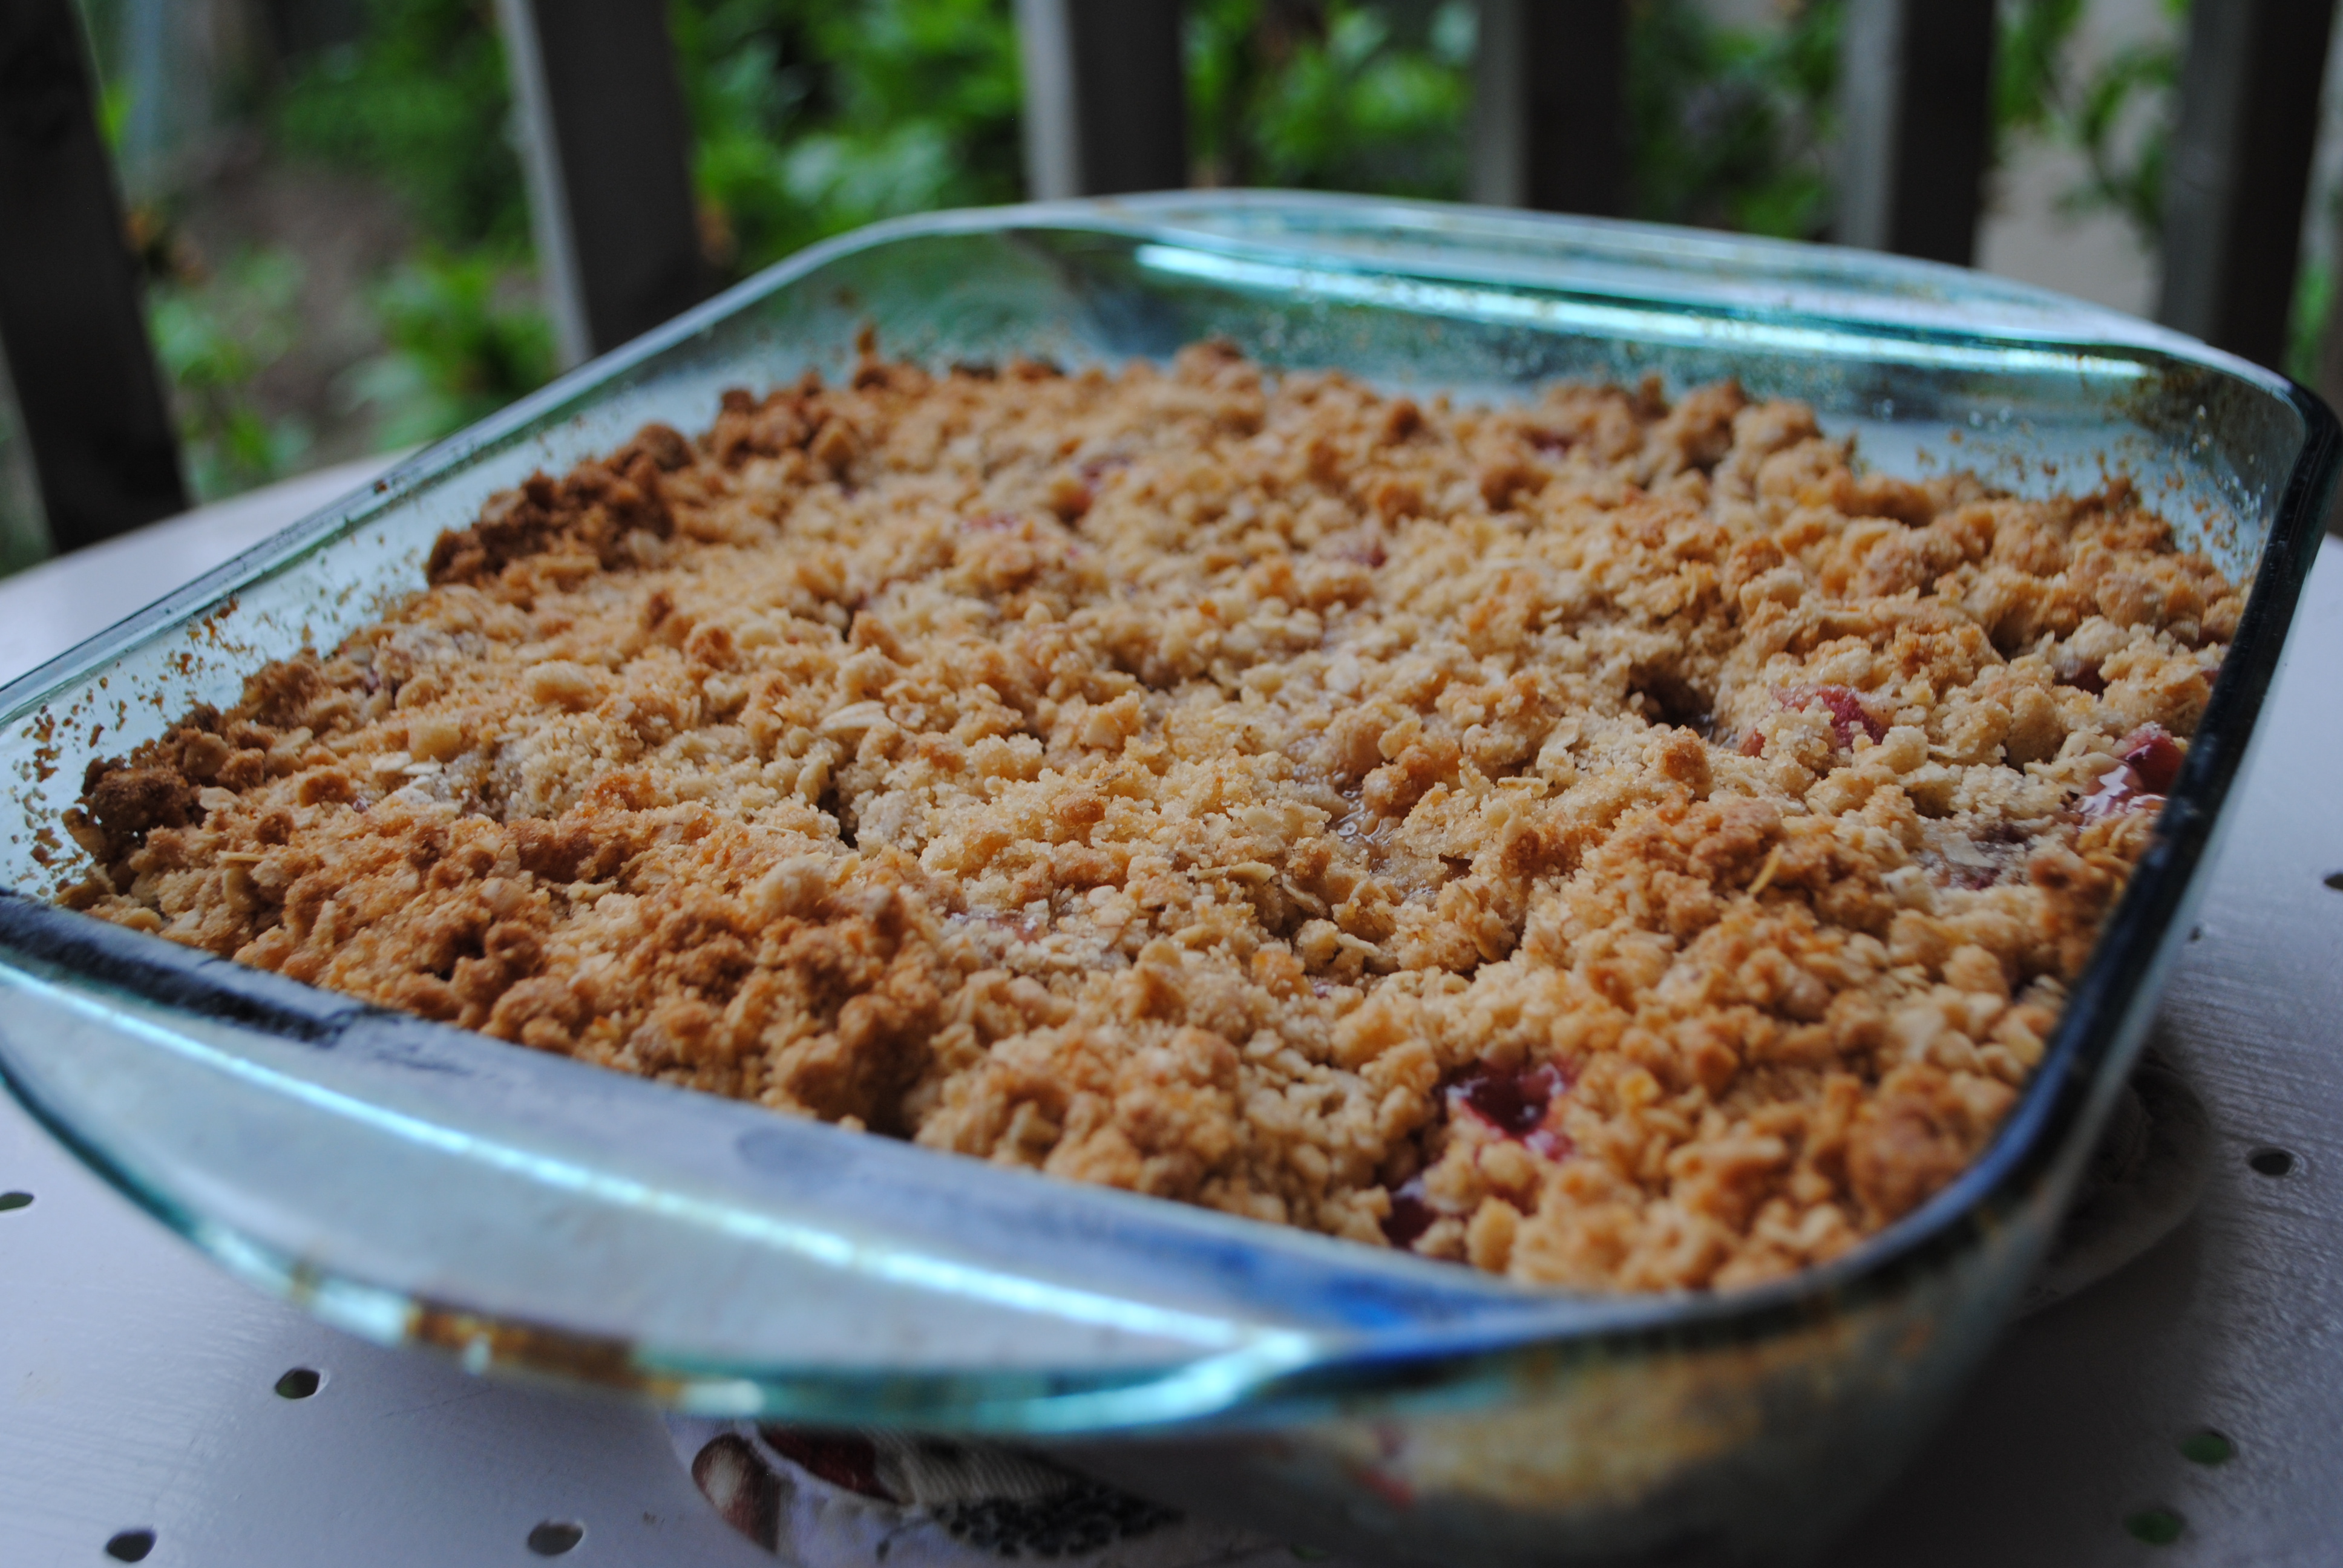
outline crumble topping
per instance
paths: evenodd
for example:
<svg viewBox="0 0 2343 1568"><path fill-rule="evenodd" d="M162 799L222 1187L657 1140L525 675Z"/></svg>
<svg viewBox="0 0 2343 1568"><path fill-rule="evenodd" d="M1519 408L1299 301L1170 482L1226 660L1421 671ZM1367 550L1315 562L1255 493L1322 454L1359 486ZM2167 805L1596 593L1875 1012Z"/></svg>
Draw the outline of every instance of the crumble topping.
<svg viewBox="0 0 2343 1568"><path fill-rule="evenodd" d="M506 493L431 552L428 588L339 648L261 669L241 700L90 770L71 828L96 867L64 900L131 927L528 1046L944 1149L1584 1290L1729 1289L1831 1258L1937 1191L1983 1148L2026 1080L2175 775L2242 597L2120 483L2050 502L2002 498L1961 475L1916 483L1865 473L1800 404L1749 401L1739 389L1555 386L1524 405L1484 409L1382 394L1336 374L1270 374L1208 344L1172 364L1068 375L1028 362L934 375L867 354L850 386L731 393L702 437L652 425L609 457Z"/></svg>

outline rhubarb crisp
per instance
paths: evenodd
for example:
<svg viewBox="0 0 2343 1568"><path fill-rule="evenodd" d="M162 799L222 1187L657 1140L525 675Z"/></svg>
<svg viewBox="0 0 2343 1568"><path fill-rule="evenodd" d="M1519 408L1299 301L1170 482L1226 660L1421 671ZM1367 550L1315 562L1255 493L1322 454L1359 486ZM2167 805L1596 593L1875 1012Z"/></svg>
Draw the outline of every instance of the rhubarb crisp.
<svg viewBox="0 0 2343 1568"><path fill-rule="evenodd" d="M928 370L866 355L848 384L727 393L702 436L652 424L611 455L500 495L429 554L427 588L337 648L259 669L238 701L92 769L70 826L91 862L65 901L124 925L528 1047L920 1144L1581 1290L1731 1289L1831 1259L1938 1191L1982 1150L2022 1089L2171 783L2240 612L2240 592L2120 483L2053 500L2011 498L1958 474L1916 482L1871 473L1802 406L1709 387L1559 385L1499 407L1385 393L1335 373L1273 373L1207 343L1171 363L1070 373L1036 362Z"/></svg>

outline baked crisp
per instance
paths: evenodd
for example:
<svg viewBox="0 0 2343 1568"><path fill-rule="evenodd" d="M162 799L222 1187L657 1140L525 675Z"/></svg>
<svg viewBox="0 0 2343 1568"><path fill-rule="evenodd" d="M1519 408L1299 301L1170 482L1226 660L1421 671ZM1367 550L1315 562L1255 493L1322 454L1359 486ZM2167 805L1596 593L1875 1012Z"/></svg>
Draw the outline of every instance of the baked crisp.
<svg viewBox="0 0 2343 1568"><path fill-rule="evenodd" d="M652 425L608 458L501 496L431 554L428 588L336 650L262 669L239 702L91 770L73 829L98 868L65 900L123 924L528 1046L944 1149L1584 1290L1726 1289L1834 1257L1936 1191L1981 1150L2025 1083L2178 763L2240 611L2240 592L2120 485L2052 502L2009 499L1958 475L1916 483L1864 473L1800 404L1750 402L1739 389L1556 386L1522 407L1471 408L1383 394L1336 374L1271 375L1207 345L1162 367L921 370L867 357L849 386L730 394L700 439Z"/></svg>

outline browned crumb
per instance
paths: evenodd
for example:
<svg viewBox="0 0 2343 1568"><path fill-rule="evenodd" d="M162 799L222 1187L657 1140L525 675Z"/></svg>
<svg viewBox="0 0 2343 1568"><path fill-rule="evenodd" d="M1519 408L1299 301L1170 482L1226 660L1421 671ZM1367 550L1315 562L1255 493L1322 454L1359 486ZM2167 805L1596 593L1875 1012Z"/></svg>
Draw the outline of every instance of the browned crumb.
<svg viewBox="0 0 2343 1568"><path fill-rule="evenodd" d="M73 829L98 868L67 901L185 943L543 1050L967 1153L1584 1289L1729 1288L1830 1258L1937 1191L1981 1149L2025 1082L2147 824L2238 617L2239 592L2122 487L2046 503L1859 474L1801 405L1577 386L1501 410L1385 396L1334 374L1278 377L1208 345L1165 370L954 372L867 362L849 387L730 395L702 438L652 426L613 457L504 495L432 552L429 588L337 650L264 669L240 702L92 770Z"/></svg>

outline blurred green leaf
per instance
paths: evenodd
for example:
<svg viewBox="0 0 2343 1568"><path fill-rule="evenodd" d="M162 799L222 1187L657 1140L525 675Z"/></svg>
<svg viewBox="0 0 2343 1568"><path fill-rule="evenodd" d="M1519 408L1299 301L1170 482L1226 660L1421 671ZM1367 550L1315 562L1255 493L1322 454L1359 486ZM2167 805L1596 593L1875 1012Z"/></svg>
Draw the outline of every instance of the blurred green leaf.
<svg viewBox="0 0 2343 1568"><path fill-rule="evenodd" d="M2087 82L2071 118L2071 134L2089 161L2090 177L2068 196L2067 204L2077 210L2109 207L2128 218L2145 246L2160 242L2165 169L2177 99L2180 47L2176 40L2162 40L2120 50L2105 61Z"/></svg>
<svg viewBox="0 0 2343 1568"><path fill-rule="evenodd" d="M1994 122L1996 156L2013 133L2042 133L2054 128L2066 96L2066 56L2084 10L2084 0L2004 0L1994 81L1995 106Z"/></svg>
<svg viewBox="0 0 2343 1568"><path fill-rule="evenodd" d="M352 404L377 413L377 443L387 449L438 439L511 402L551 378L555 348L549 323L528 290L525 268L518 259L482 251L457 254L427 249L397 266L374 294L372 303L389 348L349 371L343 387Z"/></svg>
<svg viewBox="0 0 2343 1568"><path fill-rule="evenodd" d="M212 276L198 282L160 282L148 290L148 325L157 360L169 384L189 479L198 500L216 499L295 472L312 440L307 422L290 417L269 419L260 411L254 391L255 381L293 347L299 330L296 307L304 272L298 258L281 250L241 252Z"/></svg>
<svg viewBox="0 0 2343 1568"><path fill-rule="evenodd" d="M103 141L109 154L117 160L122 156L124 136L133 105L133 95L128 83L117 80L106 80L99 85L96 122Z"/></svg>
<svg viewBox="0 0 2343 1568"><path fill-rule="evenodd" d="M2332 258L2306 264L2299 271L2288 324L2288 336L2284 370L2298 380L2316 387L2322 383L2321 348L2325 331L2335 300L2336 268Z"/></svg>
<svg viewBox="0 0 2343 1568"><path fill-rule="evenodd" d="M1627 77L1630 156L1629 201L1631 216L1797 237L1821 237L1833 211L1826 146L1835 127L1842 0L1815 0L1787 7L1777 27L1750 28L1721 25L1694 0L1639 0L1631 12Z"/></svg>
<svg viewBox="0 0 2343 1568"><path fill-rule="evenodd" d="M1204 0L1191 9L1187 46L1192 143L1202 168L1218 183L1342 189L1453 199L1464 194L1474 13L1466 4L1373 5L1332 0L1318 5L1264 0Z"/></svg>
<svg viewBox="0 0 2343 1568"><path fill-rule="evenodd" d="M1013 200L1021 193L1020 72L1010 0L860 0L847 5L808 0L678 0L669 12L695 135L695 181L712 259L736 272L750 271L818 239L881 217L937 206Z"/></svg>
<svg viewBox="0 0 2343 1568"><path fill-rule="evenodd" d="M1021 79L1011 0L668 0L677 68L690 117L702 246L719 271L740 276L828 236L905 211L1014 199L1021 193ZM531 389L552 374L551 337L528 282L528 226L502 52L489 0L370 0L358 41L293 64L261 113L280 151L369 175L395 192L426 238L422 253L387 263L367 300L385 345L340 383L384 446L433 439ZM1189 0L1184 40L1195 168L1208 183L1290 186L1442 197L1465 194L1477 8L1470 0ZM1821 236L1830 223L1840 24L1845 0L1781 0L1762 25L1726 24L1704 0L1630 0L1626 75L1630 213L1648 218L1801 236ZM2084 152L2091 174L2069 202L2119 210L2152 241L2157 218L2182 28L2079 70L2072 53L2087 0L2003 0L1994 112L1996 157L2022 136L2057 138ZM154 330L203 494L273 477L300 458L307 426L262 417L251 389L289 347L298 269L266 255L240 257L209 281L167 275L154 291ZM101 114L118 131L128 100L109 82ZM2322 277L2303 300L2322 320L2332 288ZM2186 17L2186 0L2159 0L2169 23Z"/></svg>
<svg viewBox="0 0 2343 1568"><path fill-rule="evenodd" d="M277 140L287 151L374 174L397 190L423 227L441 244L524 244L529 229L518 162L507 136L511 101L502 46L486 0L370 0L360 40L326 52L297 66L277 100L273 119Z"/></svg>

